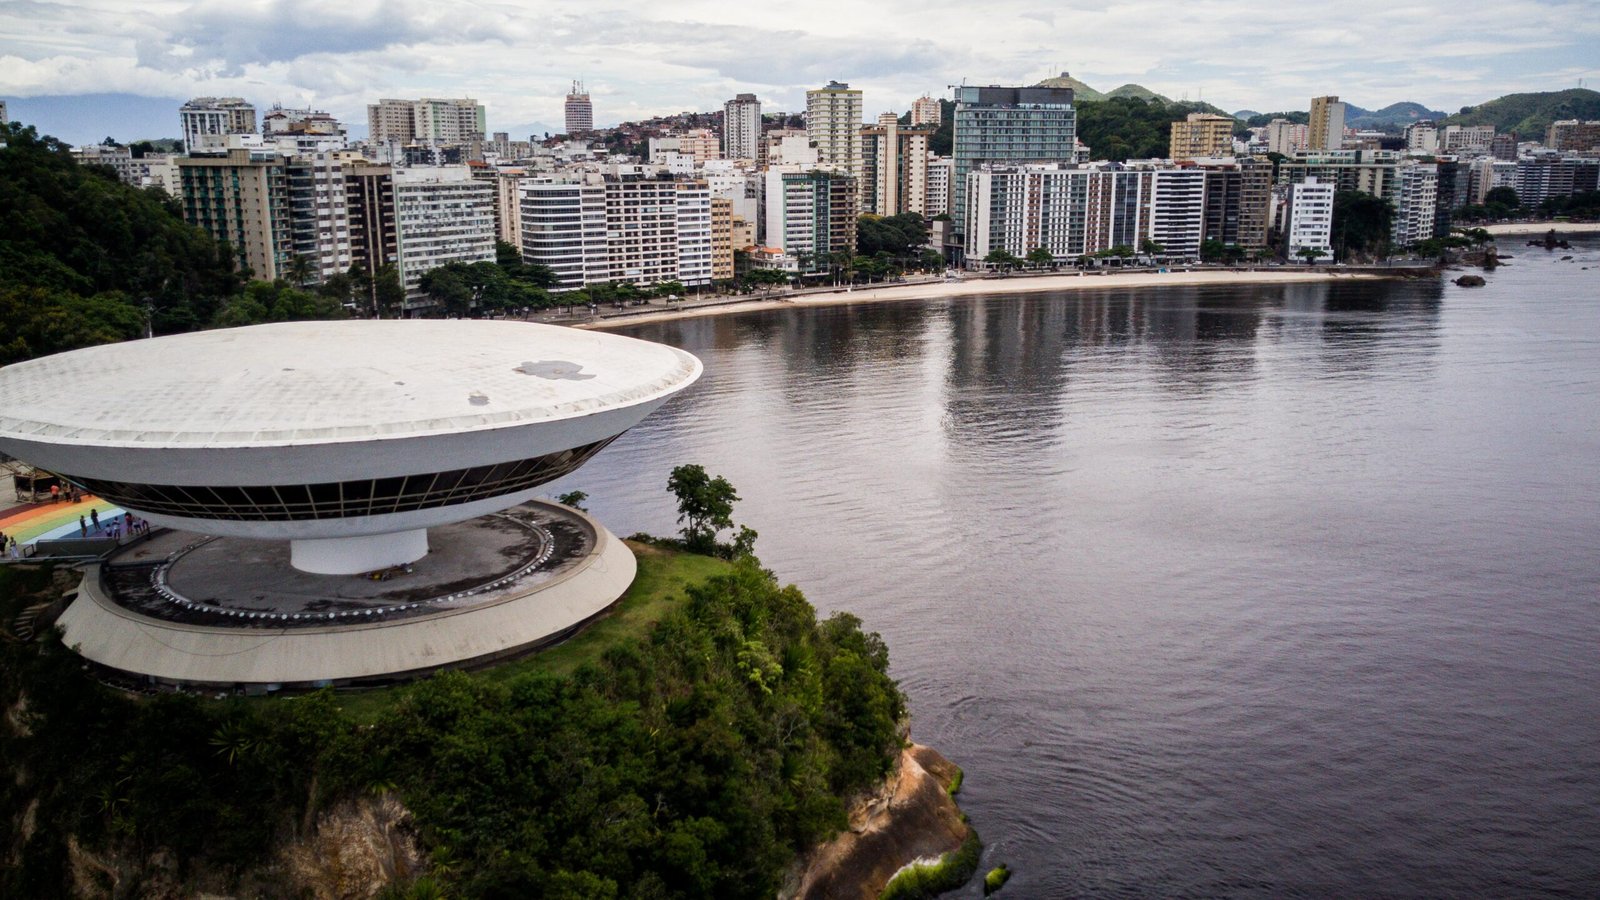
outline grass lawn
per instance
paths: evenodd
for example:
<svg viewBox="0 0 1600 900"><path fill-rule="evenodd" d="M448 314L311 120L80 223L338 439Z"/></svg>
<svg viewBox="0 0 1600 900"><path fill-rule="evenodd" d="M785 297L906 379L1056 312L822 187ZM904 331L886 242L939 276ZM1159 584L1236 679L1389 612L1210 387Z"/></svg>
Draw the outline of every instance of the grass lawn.
<svg viewBox="0 0 1600 900"><path fill-rule="evenodd" d="M569 640L521 658L508 661L475 672L476 677L504 681L524 672L545 671L566 676L620 642L642 638L683 595L684 586L697 583L727 570L730 564L724 560L628 541L638 562L636 579L611 611ZM368 719L392 702L395 692L391 687L340 694L339 705L359 719Z"/></svg>

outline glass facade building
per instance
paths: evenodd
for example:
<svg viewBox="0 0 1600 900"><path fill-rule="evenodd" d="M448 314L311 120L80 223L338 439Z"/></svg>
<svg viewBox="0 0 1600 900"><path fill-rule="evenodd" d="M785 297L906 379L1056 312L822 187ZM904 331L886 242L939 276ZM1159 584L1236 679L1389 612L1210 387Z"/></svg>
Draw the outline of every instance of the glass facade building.
<svg viewBox="0 0 1600 900"><path fill-rule="evenodd" d="M967 175L985 163L1013 162L1022 163L1073 162L1076 137L1076 115L1073 90L1066 88L1028 87L961 87L957 87L953 129L953 175L952 220L959 240L965 235Z"/></svg>

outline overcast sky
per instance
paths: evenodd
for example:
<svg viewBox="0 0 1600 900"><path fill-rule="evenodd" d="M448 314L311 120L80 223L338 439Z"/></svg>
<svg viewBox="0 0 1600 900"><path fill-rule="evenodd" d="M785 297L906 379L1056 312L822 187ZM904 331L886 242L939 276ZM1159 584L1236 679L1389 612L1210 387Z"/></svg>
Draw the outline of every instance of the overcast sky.
<svg viewBox="0 0 1600 900"><path fill-rule="evenodd" d="M864 90L866 118L905 107L923 92L944 96L952 83L1031 83L1065 69L1102 91L1131 80L1172 97L1202 98L1229 110L1305 109L1312 95L1331 93L1369 109L1406 99L1449 110L1511 92L1600 86L1600 24L1595 0L1318 0L1151 0L1111 4L1081 0L828 0L788 3L687 0L654 4L392 0L0 0L0 97L11 99L114 93L156 98L239 94L263 109L273 103L323 108L364 131L365 105L380 97L471 96L487 104L491 131L562 120L562 99L572 78L587 83L598 125L683 110L712 110L737 92L755 92L769 109L798 110L805 90L838 78Z"/></svg>

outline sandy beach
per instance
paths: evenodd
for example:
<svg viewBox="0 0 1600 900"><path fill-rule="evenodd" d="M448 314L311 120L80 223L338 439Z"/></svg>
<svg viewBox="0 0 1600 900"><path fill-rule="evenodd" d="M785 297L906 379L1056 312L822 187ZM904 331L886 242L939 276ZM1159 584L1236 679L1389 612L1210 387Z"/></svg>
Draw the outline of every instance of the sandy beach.
<svg viewBox="0 0 1600 900"><path fill-rule="evenodd" d="M1491 235L1516 235L1545 234L1553 229L1559 234L1600 232L1600 223L1564 223L1533 222L1529 223L1502 223L1483 226Z"/></svg>
<svg viewBox="0 0 1600 900"><path fill-rule="evenodd" d="M937 299L980 295L1228 284L1278 284L1385 278L1373 274L1286 270L1282 271L1212 271L1161 273L1145 271L1096 275L1063 274L992 279L973 278L950 282L932 282L857 287L848 291L755 297L746 300L616 317L574 326L581 328L619 328L635 324L800 306L823 306L919 299Z"/></svg>

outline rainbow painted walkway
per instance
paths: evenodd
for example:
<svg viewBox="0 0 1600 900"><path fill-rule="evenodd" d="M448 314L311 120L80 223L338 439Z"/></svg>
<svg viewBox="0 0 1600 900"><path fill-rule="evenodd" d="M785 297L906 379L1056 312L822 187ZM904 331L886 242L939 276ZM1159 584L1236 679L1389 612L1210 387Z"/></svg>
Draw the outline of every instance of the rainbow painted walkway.
<svg viewBox="0 0 1600 900"><path fill-rule="evenodd" d="M87 521L92 511L98 511L102 523L109 523L112 517L122 515L123 509L91 495L84 495L80 503L46 502L23 505L0 513L0 532L24 545L43 539L77 538L81 535L79 520L80 515Z"/></svg>

